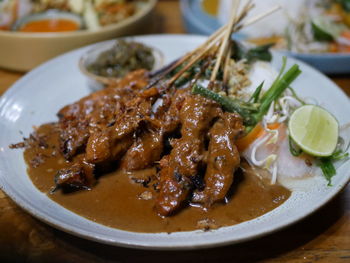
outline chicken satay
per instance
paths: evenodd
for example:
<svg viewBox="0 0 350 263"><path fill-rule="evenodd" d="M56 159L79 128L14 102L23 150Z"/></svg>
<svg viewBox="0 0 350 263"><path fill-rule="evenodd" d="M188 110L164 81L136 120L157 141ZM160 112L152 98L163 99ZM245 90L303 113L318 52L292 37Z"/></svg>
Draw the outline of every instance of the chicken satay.
<svg viewBox="0 0 350 263"><path fill-rule="evenodd" d="M152 165L157 161L159 161L164 150L164 143L167 134L173 133L180 125L179 113L185 98L189 94L189 90L177 90L175 94L171 97L166 93L161 99L161 105L158 106L154 113L152 118L146 118L147 124L141 134L136 139L132 146L124 156L121 165L123 169L130 171L143 169Z"/></svg>
<svg viewBox="0 0 350 263"><path fill-rule="evenodd" d="M137 137L135 141L124 156L121 163L121 166L124 170L131 171L143 169L150 166L154 164L154 162L160 160L161 155L163 151L163 141L164 133L160 130L156 131L147 131L143 133L140 137Z"/></svg>
<svg viewBox="0 0 350 263"><path fill-rule="evenodd" d="M178 209L186 199L192 187L191 177L196 176L205 151L204 139L204 135L207 131L209 125L215 117L219 115L221 111L217 104L202 97L195 95L188 95L185 100L180 111L180 121L182 125L181 130L181 138L172 141L173 148L168 158L168 168L165 165L161 166L160 179L160 191L156 201L156 209L159 214L163 216L168 216Z"/></svg>
<svg viewBox="0 0 350 263"><path fill-rule="evenodd" d="M195 191L193 197L192 201L201 203L206 207L210 207L213 203L223 201L232 184L235 170L237 169L240 163L240 156L235 143L236 138L243 130L242 120L238 115L231 113L225 113L213 126L209 131L210 139L208 151L207 166L204 179L205 187L203 191Z"/></svg>
<svg viewBox="0 0 350 263"><path fill-rule="evenodd" d="M117 117L121 115L126 103L136 97L140 89L146 85L147 81L144 71L138 71L129 74L114 87L110 87L93 93L81 99L75 103L66 106L58 112L59 124L61 130L60 141L61 150L67 160L70 160L75 155L84 149L91 133L93 133L97 130L102 129L114 122Z"/></svg>
<svg viewBox="0 0 350 263"><path fill-rule="evenodd" d="M83 158L78 158L67 168L62 169L57 172L54 178L55 185L56 185L55 189L61 188L64 190L90 189L94 185L95 181L94 170L95 166L89 163Z"/></svg>
<svg viewBox="0 0 350 263"><path fill-rule="evenodd" d="M170 155L166 155L161 159L160 164L161 169L159 174L159 178L160 192L157 198L155 208L159 215L164 216L168 216L181 206L182 202L187 198L189 189L191 188L191 183L188 178L184 177L177 173L174 173L173 169L171 169L170 159Z"/></svg>
<svg viewBox="0 0 350 263"><path fill-rule="evenodd" d="M119 153L119 151L116 152L116 148L127 137L133 134L140 124L145 118L151 114L151 108L152 104L150 100L144 99L138 97L131 102L129 106L123 114L121 115L113 126L106 128L101 131L98 131L91 135L88 141L86 148L86 158L88 162L95 163L99 163L110 160L115 160ZM132 145L132 141L128 147L128 148Z"/></svg>

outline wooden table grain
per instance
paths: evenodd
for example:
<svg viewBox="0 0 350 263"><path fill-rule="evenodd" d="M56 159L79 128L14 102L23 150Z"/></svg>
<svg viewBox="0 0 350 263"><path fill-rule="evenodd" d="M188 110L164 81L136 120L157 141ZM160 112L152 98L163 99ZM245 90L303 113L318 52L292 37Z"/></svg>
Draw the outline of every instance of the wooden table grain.
<svg viewBox="0 0 350 263"><path fill-rule="evenodd" d="M136 262L270 262L288 262L297 263L320 262L342 263L350 262L350 187L348 187L332 201L312 215L301 221L281 231L259 239L241 244L209 249L179 252L165 251L147 251L113 247L81 239L55 229L37 220L22 210L15 204L0 190L0 262ZM147 25L146 33L185 33L181 20L178 1L163 0L158 3L152 25ZM21 77L24 73L12 72L0 69L0 95L6 91L13 83ZM350 96L350 75L345 76L329 76Z"/></svg>

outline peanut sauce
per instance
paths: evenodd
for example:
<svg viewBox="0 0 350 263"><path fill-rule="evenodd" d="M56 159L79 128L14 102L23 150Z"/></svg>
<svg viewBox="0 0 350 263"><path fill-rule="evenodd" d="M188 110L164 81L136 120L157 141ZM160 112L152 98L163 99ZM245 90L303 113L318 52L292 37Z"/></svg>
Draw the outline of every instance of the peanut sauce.
<svg viewBox="0 0 350 263"><path fill-rule="evenodd" d="M58 133L55 129L53 124L44 124L38 128L37 133L47 137L47 147L31 146L25 150L24 157L28 165L28 173L33 183L40 191L47 193L48 197L62 206L82 216L100 224L128 231L153 233L162 232L188 231L198 229L212 229L237 224L260 216L276 208L289 198L290 191L279 185L271 185L256 175L254 171L247 164L243 164L244 172L236 175L231 192L232 198L225 204L216 204L206 211L200 207L189 206L168 217L160 217L154 209L157 193L151 184L141 184L134 178L147 178L156 174L156 168L151 168L133 173L126 173L121 169L100 177L96 186L89 190L82 190L64 194L59 188L54 193L50 193L54 186L54 174L60 169L68 167L68 163L58 151Z"/></svg>

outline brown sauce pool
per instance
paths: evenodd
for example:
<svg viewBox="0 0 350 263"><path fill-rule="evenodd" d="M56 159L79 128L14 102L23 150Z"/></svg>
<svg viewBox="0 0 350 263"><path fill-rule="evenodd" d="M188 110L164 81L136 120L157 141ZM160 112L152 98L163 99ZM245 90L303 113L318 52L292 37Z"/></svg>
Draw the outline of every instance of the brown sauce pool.
<svg viewBox="0 0 350 263"><path fill-rule="evenodd" d="M58 153L58 134L54 132L53 125L45 124L37 130L37 134L45 134L49 138L47 141L48 147L45 149L38 146L27 148L24 153L24 157L28 165L28 173L35 186L41 191L45 193L54 201L66 208L84 217L101 224L128 231L153 233L160 232L188 231L198 229L206 229L232 225L256 218L276 208L289 198L290 191L279 185L271 185L258 177L253 170L247 167L242 175L235 178L232 196L227 204L218 204L206 211L199 207L189 206L183 209L178 213L170 217L165 218L158 216L154 209L154 199L157 194L151 185L147 188L131 179L143 175L151 175L156 173L155 169L149 169L133 174L127 174L120 170L111 173L100 177L96 186L89 190L82 190L70 193L64 193L60 190L50 193L54 185L54 176L57 170L68 165L63 157ZM37 159L38 153L41 158Z"/></svg>

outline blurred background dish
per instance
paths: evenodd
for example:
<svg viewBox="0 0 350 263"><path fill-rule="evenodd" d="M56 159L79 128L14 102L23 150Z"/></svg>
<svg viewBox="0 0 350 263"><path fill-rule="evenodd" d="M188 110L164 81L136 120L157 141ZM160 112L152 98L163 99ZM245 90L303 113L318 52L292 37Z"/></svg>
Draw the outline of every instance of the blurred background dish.
<svg viewBox="0 0 350 263"><path fill-rule="evenodd" d="M202 2L204 1L181 0L180 5L181 10L184 23L186 29L189 33L210 35L213 32L220 27L220 23L217 16L218 12L219 0L212 0L212 2L208 1Z"/></svg>
<svg viewBox="0 0 350 263"><path fill-rule="evenodd" d="M11 27L12 31L27 32L35 33L50 32L60 32L75 31L83 29L84 25L84 21L80 16L73 13L63 11L55 10L47 10L49 11L40 13L28 15L22 18L17 20Z"/></svg>
<svg viewBox="0 0 350 263"><path fill-rule="evenodd" d="M350 72L350 2L345 0L313 0L309 1L301 0L292 1L282 0L269 0L265 1L254 1L257 7L248 15L253 17L257 13L267 10L277 4L282 5L282 10L275 13L257 24L246 28L239 33L235 35L236 38L258 44L275 43L275 49L300 59L321 70L322 72L332 74L342 74ZM232 6L232 1L226 0L203 0L199 1L187 0L181 0L181 8L185 25L188 31L192 33L206 34L210 34L221 26L228 19L230 7Z"/></svg>
<svg viewBox="0 0 350 263"><path fill-rule="evenodd" d="M12 70L22 71L26 71L31 69L45 61L55 56L80 46L129 34L136 34L142 25L148 21L150 15L156 4L157 0L112 1L107 0L101 1L96 1L93 3L104 3L99 6L92 6L92 1L86 0L68 0L32 1L41 5L33 6L30 0L5 0L0 3L0 67ZM16 12L8 12L13 9L13 2L18 3ZM76 27L71 26L75 21Z"/></svg>
<svg viewBox="0 0 350 263"><path fill-rule="evenodd" d="M140 69L144 69L151 71L161 68L164 64L164 55L159 49L134 41L132 39L122 39L106 41L95 45L85 53L84 53L79 61L79 66L80 70L87 78L87 83L90 89L94 91L104 88L105 86L117 83L123 77L129 72Z"/></svg>
<svg viewBox="0 0 350 263"><path fill-rule="evenodd" d="M0 30L24 31L19 27L14 27L20 20L24 20L34 15L44 15L51 12L53 10L72 14L80 17L83 23L81 29L95 30L101 27L119 22L137 13L147 4L148 0L2 0L0 4L0 12L1 16L0 21ZM53 30L42 30L37 27L30 30L25 30L25 32L58 32ZM60 22L52 16L45 17L46 19L51 25Z"/></svg>

